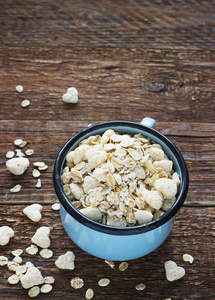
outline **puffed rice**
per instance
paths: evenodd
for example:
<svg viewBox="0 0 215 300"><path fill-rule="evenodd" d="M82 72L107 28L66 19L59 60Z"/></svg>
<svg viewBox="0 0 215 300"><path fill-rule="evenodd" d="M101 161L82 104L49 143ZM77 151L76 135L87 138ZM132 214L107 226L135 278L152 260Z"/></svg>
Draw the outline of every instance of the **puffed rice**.
<svg viewBox="0 0 215 300"><path fill-rule="evenodd" d="M83 287L84 286L84 282L83 279L79 278L80 277L76 277L70 280L72 281L70 282L72 287L75 289L79 289Z"/></svg>
<svg viewBox="0 0 215 300"><path fill-rule="evenodd" d="M42 293L49 293L52 289L52 285L48 284L44 284L41 288L42 289L40 289Z"/></svg>
<svg viewBox="0 0 215 300"><path fill-rule="evenodd" d="M48 227L44 226L43 226L39 228L34 235L31 240L32 242L33 243L40 247L44 249L44 248L48 248L50 246L51 242L49 237L50 233L50 229Z"/></svg>
<svg viewBox="0 0 215 300"><path fill-rule="evenodd" d="M94 291L90 288L86 291L85 295L86 299L90 300L91 299L94 297Z"/></svg>
<svg viewBox="0 0 215 300"><path fill-rule="evenodd" d="M23 212L30 220L34 222L38 222L40 221L42 216L41 213L41 212L43 208L43 206L39 204L35 203L36 204L32 204L28 206L23 209Z"/></svg>
<svg viewBox="0 0 215 300"><path fill-rule="evenodd" d="M173 281L177 280L181 278L185 275L185 271L183 267L179 267L174 261L168 260L170 261L166 261L164 265L165 269L166 276L167 280L172 282Z"/></svg>
<svg viewBox="0 0 215 300"><path fill-rule="evenodd" d="M122 227L140 225L148 223L163 215L175 202L180 183L179 175L172 169L173 163L168 158L162 149L160 145L144 137L140 134L137 134L132 137L127 134L119 134L110 129L101 135L91 136L80 142L78 147L68 153L66 157L66 164L62 174L63 188L67 197L78 210L88 218L106 225Z"/></svg>
<svg viewBox="0 0 215 300"><path fill-rule="evenodd" d="M21 190L22 186L19 184L10 189L10 192L15 193L19 192Z"/></svg>
<svg viewBox="0 0 215 300"><path fill-rule="evenodd" d="M45 278L44 276L44 283L47 284L53 284L55 281L54 277L50 276L46 276Z"/></svg>
<svg viewBox="0 0 215 300"><path fill-rule="evenodd" d="M33 287L31 286L39 285L44 283L44 279L39 269L35 267L29 267L27 270L27 271L24 276L21 277L21 283L23 288L27 289Z"/></svg>
<svg viewBox="0 0 215 300"><path fill-rule="evenodd" d="M17 85L16 87L16 91L20 93L22 93L24 89L22 85Z"/></svg>
<svg viewBox="0 0 215 300"><path fill-rule="evenodd" d="M146 285L142 283L139 284L135 286L136 290L141 291L145 289L146 287Z"/></svg>
<svg viewBox="0 0 215 300"><path fill-rule="evenodd" d="M194 259L192 255L188 254L184 254L183 257L183 261L188 262L191 264L193 263Z"/></svg>
<svg viewBox="0 0 215 300"><path fill-rule="evenodd" d="M66 92L63 96L63 101L67 103L77 103L78 101L78 92L76 88L72 87L71 87L67 89L67 94Z"/></svg>
<svg viewBox="0 0 215 300"><path fill-rule="evenodd" d="M107 278L103 278L99 280L98 283L99 286L104 287L108 285L109 285L110 281L111 280Z"/></svg>
<svg viewBox="0 0 215 300"><path fill-rule="evenodd" d="M41 257L46 258L47 259L52 257L53 255L53 251L49 249L45 248L47 249L42 249L40 252Z"/></svg>
<svg viewBox="0 0 215 300"><path fill-rule="evenodd" d="M74 263L75 257L74 253L71 251L67 251L66 253L58 257L59 258L55 261L55 265L60 269L64 269L73 270L75 267Z"/></svg>
<svg viewBox="0 0 215 300"><path fill-rule="evenodd" d="M4 256L0 256L0 266L2 266L7 265L8 261L8 258Z"/></svg>
<svg viewBox="0 0 215 300"><path fill-rule="evenodd" d="M14 151L8 151L6 154L6 158L8 158L9 159L14 157L15 153Z"/></svg>
<svg viewBox="0 0 215 300"><path fill-rule="evenodd" d="M8 244L8 243L11 237L12 238L14 236L14 232L12 228L8 226L1 226L0 229L0 246L4 246L4 245Z"/></svg>
<svg viewBox="0 0 215 300"><path fill-rule="evenodd" d="M29 288L28 295L30 297L34 297L38 296L40 292L40 288L37 286L32 287L30 290Z"/></svg>
<svg viewBox="0 0 215 300"><path fill-rule="evenodd" d="M126 262L122 262L121 264L120 262L119 269L120 271L124 271L128 268L129 264Z"/></svg>
<svg viewBox="0 0 215 300"><path fill-rule="evenodd" d="M8 283L13 285L18 283L19 281L19 276L15 274L11 275L8 279Z"/></svg>
<svg viewBox="0 0 215 300"><path fill-rule="evenodd" d="M31 246L27 247L25 251L26 251L27 254L31 255L35 255L38 251L38 247L37 246L32 244Z"/></svg>
<svg viewBox="0 0 215 300"><path fill-rule="evenodd" d="M22 175L28 167L30 163L28 159L23 157L15 157L10 159L6 162L6 166L9 171L15 175Z"/></svg>
<svg viewBox="0 0 215 300"><path fill-rule="evenodd" d="M21 102L21 106L24 108L29 106L30 105L30 101L26 99Z"/></svg>

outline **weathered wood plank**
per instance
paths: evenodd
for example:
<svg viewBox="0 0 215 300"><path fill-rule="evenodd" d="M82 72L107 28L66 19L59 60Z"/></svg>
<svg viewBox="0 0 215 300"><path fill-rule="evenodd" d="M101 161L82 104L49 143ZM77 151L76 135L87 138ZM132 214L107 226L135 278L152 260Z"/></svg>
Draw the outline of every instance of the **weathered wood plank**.
<svg viewBox="0 0 215 300"><path fill-rule="evenodd" d="M214 62L215 52L187 51L159 51L135 49L85 49L80 48L70 49L66 48L10 47L3 47L0 56L3 63L0 73L2 77L1 86L1 102L0 119L69 120L91 122L98 120L106 121L115 119L119 119L137 122L146 115L152 117L161 122L214 122L214 85L213 76L215 67ZM75 86L79 92L79 102L75 105L65 104L62 100L62 96L70 86ZM151 91L145 87L152 82L159 82L164 84L164 90L157 92ZM24 110L20 104L23 99L29 99L32 104ZM18 83L24 86L24 92L20 94L15 91L15 87Z"/></svg>
<svg viewBox="0 0 215 300"><path fill-rule="evenodd" d="M1 164L0 183L0 197L2 203L31 203L38 202L42 204L49 203L54 203L57 199L54 192L52 180L52 174L54 162L54 159L44 160L49 166L48 170L41 172L42 189L38 190L35 186L38 180L32 177L33 166L31 162L41 160L41 156L40 159L36 160L30 159L31 165L24 175L18 176L13 175L8 171L6 169L5 162ZM210 205L215 206L214 196L215 190L214 184L215 162L193 161L188 161L187 164L190 177L189 193L185 202L185 206L206 206ZM18 193L11 193L10 189L17 184L22 184L22 190Z"/></svg>
<svg viewBox="0 0 215 300"><path fill-rule="evenodd" d="M56 46L60 45L73 47L76 46L99 46L142 47L167 48L183 48L214 49L215 44L214 23L215 18L213 1L203 1L198 0L190 1L146 1L126 1L126 3L121 1L77 1L42 1L38 2L33 0L24 3L20 0L16 1L10 0L8 1L1 1L1 44L10 45L19 45L21 40L23 45L37 45L41 46L52 45Z"/></svg>
<svg viewBox="0 0 215 300"><path fill-rule="evenodd" d="M40 268L43 276L51 275L56 279L51 294L44 295L40 299L50 299L50 297L60 299L85 299L85 292L88 287L92 288L95 292L95 299L138 299L163 299L170 297L173 299L205 299L212 300L214 297L214 287L213 264L215 247L214 243L208 243L209 239L212 239L214 221L215 208L182 208L178 214L173 229L164 244L152 253L139 259L130 261L128 269L123 273L118 270L119 263L115 261L115 268L111 269L103 260L94 257L80 250L68 237L63 228L60 220L59 213L51 210L50 206L44 206L40 223L36 224L27 219L21 210L26 206L7 206L1 205L0 222L0 226L5 225L11 226L15 232L15 237L11 239L10 243L0 249L0 254L7 256L11 261L13 257L10 252L18 248L24 250L31 244L30 240L37 228L41 226L49 226L51 229L51 248L55 255L49 259L42 259L38 253L32 257L25 252L22 254L23 262L30 261ZM5 267L1 267L0 284L1 297L5 299L15 300L19 294L19 299L29 299L26 290L22 289L20 283L14 286L10 286L7 281L8 276L14 274ZM166 280L163 266L165 261L170 259L173 260L179 265L185 268L186 274L181 280L171 283ZM72 271L65 271L57 269L54 263L58 256L65 253L68 249L72 251L76 254L75 269ZM85 284L83 288L79 290L72 289L70 285L70 280L77 276L83 278ZM98 280L103 277L108 277L111 281L110 285L104 288L98 286ZM184 253L190 253L194 258L194 262L192 265L181 260ZM135 286L142 282L146 285L146 289L140 293L135 290Z"/></svg>

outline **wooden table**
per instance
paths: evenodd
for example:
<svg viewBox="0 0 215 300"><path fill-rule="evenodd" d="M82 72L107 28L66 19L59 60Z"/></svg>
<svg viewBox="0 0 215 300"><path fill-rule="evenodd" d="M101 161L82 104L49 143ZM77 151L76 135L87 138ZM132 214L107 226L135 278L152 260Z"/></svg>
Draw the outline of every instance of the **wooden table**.
<svg viewBox="0 0 215 300"><path fill-rule="evenodd" d="M30 261L41 270L43 276L51 275L56 279L51 294L40 294L37 299L85 299L85 291L91 287L95 293L94 299L122 300L131 299L215 299L214 261L215 249L214 240L215 190L214 119L215 28L214 1L184 1L180 0L160 1L70 1L55 0L35 1L6 0L0 3L0 50L1 65L0 150L1 154L0 177L0 197L1 201L0 226L6 225L13 228L15 235L6 246L0 247L0 254L12 259L11 251L20 248L24 250L31 244L31 238L39 226L49 226L51 230L53 257L45 260L38 254L31 256L25 252L22 254L23 262ZM145 116L154 118L157 122L156 128L172 140L181 151L187 163L190 176L190 186L188 196L176 219L174 227L166 241L159 248L149 255L129 262L129 268L123 272L119 271L119 262L115 262L115 268L111 269L104 260L96 258L82 251L72 242L63 229L58 212L51 209L51 205L57 201L52 184L52 172L56 156L63 144L74 134L88 125L117 119L138 122ZM12 175L6 168L6 151L17 149L12 142L19 137L28 142L24 149L33 148L34 154L30 157L31 165L23 175L19 176ZM28 299L27 290L23 289L20 283L13 286L6 281L12 273L5 266L0 268L0 299ZM186 275L178 281L167 282L164 271L165 260L172 260L186 269ZM74 251L76 258L74 271L59 270L54 263L58 256L64 253L68 250ZM22 212L23 208L32 203L39 203L43 205L42 218L39 224L31 222ZM37 180L32 175L34 161L43 161L50 167L41 173L42 189L35 188ZM62 96L70 86L76 87L79 93L79 102L75 105L62 102ZM77 291L70 286L70 280L77 276L83 278L85 286ZM183 253L190 253L194 258L194 264L185 263L182 258ZM111 282L107 287L99 287L98 280L104 277L110 278ZM10 189L17 184L22 184L21 192L11 194ZM159 83L165 85L161 91L154 90L152 83ZM137 291L134 286L143 282L147 288L143 291ZM29 99L31 104L26 108L20 107L23 99ZM21 84L24 88L23 93L17 93L15 87Z"/></svg>

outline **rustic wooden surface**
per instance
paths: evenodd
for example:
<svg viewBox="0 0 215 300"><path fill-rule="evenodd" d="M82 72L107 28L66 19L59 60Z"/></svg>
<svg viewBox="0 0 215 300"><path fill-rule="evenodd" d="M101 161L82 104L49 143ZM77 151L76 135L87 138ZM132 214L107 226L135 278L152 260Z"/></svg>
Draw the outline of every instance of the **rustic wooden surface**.
<svg viewBox="0 0 215 300"><path fill-rule="evenodd" d="M56 278L51 294L40 294L36 299L85 299L85 290L90 287L95 291L94 299L122 300L133 299L215 299L214 259L215 253L214 237L215 219L214 181L215 175L215 126L214 122L215 108L214 102L215 94L214 83L215 61L215 22L214 1L189 0L137 1L83 1L57 1L53 0L41 1L0 0L0 72L1 78L0 93L1 97L0 116L0 226L5 225L11 226L16 233L8 245L0 248L0 254L12 259L11 251L20 248L24 250L30 244L30 240L36 229L43 224L51 227L51 248L54 252L54 257L46 260L37 255L32 257L23 252L23 261L31 261L39 268L44 276L51 275ZM61 224L59 213L51 209L51 204L57 201L52 184L52 174L55 158L62 145L74 134L88 125L117 119L139 122L146 116L157 119L157 129L170 138L181 151L187 163L190 176L190 186L188 196L183 207L178 214L172 231L163 245L147 256L129 262L129 267L124 273L118 270L118 261L112 270L103 260L93 257L79 249L68 237ZM16 149L12 142L17 138L25 139L29 144L23 149L32 148L35 152L31 158L31 165L23 176L14 176L7 171L5 165L7 151ZM8 284L7 279L12 273L5 267L0 267L0 299L30 299L19 283L13 286ZM165 261L171 259L185 268L186 274L181 280L171 283L166 280L163 266ZM56 268L54 262L56 258L68 250L73 250L76 256L76 268L72 271L63 271ZM39 203L43 205L42 219L39 224L32 223L21 211L30 203ZM39 160L45 161L50 168L41 174L42 186L40 190L35 188L36 179L32 177L32 163ZM79 103L72 105L63 103L62 96L69 86L75 86L79 92ZM71 289L70 279L77 276L84 278L85 286L79 290ZM182 262L183 253L191 253L195 259L193 264ZM109 286L102 288L97 283L101 277L108 277L111 281ZM165 88L158 92L150 90L149 86L155 82L163 84ZM24 187L19 193L11 193L10 188L19 183ZM146 284L146 289L141 292L135 291L135 285L142 282ZM30 99L31 105L24 109L20 104L23 99ZM25 92L18 94L14 88L19 84L23 85Z"/></svg>

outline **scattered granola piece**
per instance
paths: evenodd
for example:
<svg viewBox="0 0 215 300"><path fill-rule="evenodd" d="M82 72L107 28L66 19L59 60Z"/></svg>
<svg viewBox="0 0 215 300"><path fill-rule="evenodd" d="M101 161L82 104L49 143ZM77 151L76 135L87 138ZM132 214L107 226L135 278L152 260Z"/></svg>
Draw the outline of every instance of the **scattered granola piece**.
<svg viewBox="0 0 215 300"><path fill-rule="evenodd" d="M105 260L106 263L112 268L116 267L115 266L115 263L113 261L109 260Z"/></svg>
<svg viewBox="0 0 215 300"><path fill-rule="evenodd" d="M44 167L45 165L45 163L43 162L35 162L32 164L36 167Z"/></svg>
<svg viewBox="0 0 215 300"><path fill-rule="evenodd" d="M53 255L53 251L49 249L45 248L47 249L42 249L40 252L41 257L46 258L47 259L52 257Z"/></svg>
<svg viewBox="0 0 215 300"><path fill-rule="evenodd" d="M44 279L44 283L47 284L53 284L55 281L54 277L50 276L46 276Z"/></svg>
<svg viewBox="0 0 215 300"><path fill-rule="evenodd" d="M26 273L27 269L27 266L25 265L19 265L16 269L16 275L20 275Z"/></svg>
<svg viewBox="0 0 215 300"><path fill-rule="evenodd" d="M128 268L129 264L126 262L122 262L121 264L120 262L119 269L120 271L124 271Z"/></svg>
<svg viewBox="0 0 215 300"><path fill-rule="evenodd" d="M33 155L34 154L34 150L32 149L27 149L25 152L26 155L29 156Z"/></svg>
<svg viewBox="0 0 215 300"><path fill-rule="evenodd" d="M145 289L146 287L146 285L142 283L139 284L135 286L136 290L141 291Z"/></svg>
<svg viewBox="0 0 215 300"><path fill-rule="evenodd" d="M23 209L23 213L31 220L34 222L38 222L40 221L42 216L41 213L43 206L39 204L31 204L31 205L26 207Z"/></svg>
<svg viewBox="0 0 215 300"><path fill-rule="evenodd" d="M18 157L22 157L26 155L20 150L22 149L15 149L16 155Z"/></svg>
<svg viewBox="0 0 215 300"><path fill-rule="evenodd" d="M174 261L168 260L170 261L166 261L164 265L165 269L166 276L167 280L172 282L173 281L177 280L181 278L185 275L185 271L183 267L179 267Z"/></svg>
<svg viewBox="0 0 215 300"><path fill-rule="evenodd" d="M10 272L11 271L16 272L17 267L18 269L19 264L17 262L13 261L8 261L7 265Z"/></svg>
<svg viewBox="0 0 215 300"><path fill-rule="evenodd" d="M90 288L86 291L85 296L87 300L88 298L88 300L93 298L94 294L94 291Z"/></svg>
<svg viewBox="0 0 215 300"><path fill-rule="evenodd" d="M48 165L44 164L46 165L38 167L39 171L42 171L47 169L48 167Z"/></svg>
<svg viewBox="0 0 215 300"><path fill-rule="evenodd" d="M39 269L35 267L29 267L27 270L26 274L21 278L21 283L23 288L27 289L30 288L35 285L39 285L44 283L44 280L41 273Z"/></svg>
<svg viewBox="0 0 215 300"><path fill-rule="evenodd" d="M31 288L28 292L28 296L30 297L34 297L38 296L40 292L40 288L37 286L35 286Z"/></svg>
<svg viewBox="0 0 215 300"><path fill-rule="evenodd" d="M60 269L66 269L73 270L75 267L74 263L75 257L74 253L72 251L68 251L63 255L59 256L57 260L55 261L55 265Z"/></svg>
<svg viewBox="0 0 215 300"><path fill-rule="evenodd" d="M24 108L29 106L30 105L30 101L26 99L21 102L21 106Z"/></svg>
<svg viewBox="0 0 215 300"><path fill-rule="evenodd" d="M38 251L38 247L37 246L32 244L32 245L26 248L26 253L31 255L35 255Z"/></svg>
<svg viewBox="0 0 215 300"><path fill-rule="evenodd" d="M39 177L35 186L38 188L41 188L42 187L42 183L40 178Z"/></svg>
<svg viewBox="0 0 215 300"><path fill-rule="evenodd" d="M72 279L71 282L71 286L75 289L79 289L83 287L84 286L84 282L83 279L79 278L80 277L76 277Z"/></svg>
<svg viewBox="0 0 215 300"><path fill-rule="evenodd" d="M19 276L15 275L17 274L12 274L14 275L11 275L8 279L9 284L12 284L13 285L18 283L19 281Z"/></svg>
<svg viewBox="0 0 215 300"><path fill-rule="evenodd" d="M14 141L14 145L18 146L23 143L23 140L21 139L17 139L15 140Z"/></svg>
<svg viewBox="0 0 215 300"><path fill-rule="evenodd" d="M98 208L92 207L85 207L85 208L78 210L87 217L95 221L97 221L101 220L102 216L102 214Z"/></svg>
<svg viewBox="0 0 215 300"><path fill-rule="evenodd" d="M6 163L6 166L9 171L15 175L22 175L28 167L29 165L29 160L27 158L21 157L10 158Z"/></svg>
<svg viewBox="0 0 215 300"><path fill-rule="evenodd" d="M39 170L35 169L34 169L32 173L33 177L37 178L40 177L40 173Z"/></svg>
<svg viewBox="0 0 215 300"><path fill-rule="evenodd" d="M27 142L26 141L22 141L22 143L18 146L21 148L25 147L27 144Z"/></svg>
<svg viewBox="0 0 215 300"><path fill-rule="evenodd" d="M16 87L16 91L20 93L22 93L24 89L22 85L17 85Z"/></svg>
<svg viewBox="0 0 215 300"><path fill-rule="evenodd" d="M15 256L20 256L23 252L23 250L22 249L18 249L10 252Z"/></svg>
<svg viewBox="0 0 215 300"><path fill-rule="evenodd" d="M34 263L29 262L28 260L25 265L26 265L27 268L35 266L32 264Z"/></svg>
<svg viewBox="0 0 215 300"><path fill-rule="evenodd" d="M21 190L22 186L19 184L10 189L10 192L15 193L19 192Z"/></svg>
<svg viewBox="0 0 215 300"><path fill-rule="evenodd" d="M56 203L52 204L52 209L55 210L59 210L60 208L60 204L59 203Z"/></svg>
<svg viewBox="0 0 215 300"><path fill-rule="evenodd" d="M17 262L19 264L23 263L22 262L22 258L18 255L14 257L13 261Z"/></svg>
<svg viewBox="0 0 215 300"><path fill-rule="evenodd" d="M184 254L183 257L183 261L188 262L191 264L192 264L194 260L193 256L192 256L189 254Z"/></svg>
<svg viewBox="0 0 215 300"><path fill-rule="evenodd" d="M109 285L110 281L111 280L107 278L103 278L99 280L98 283L99 286L104 287L108 285Z"/></svg>
<svg viewBox="0 0 215 300"><path fill-rule="evenodd" d="M8 261L8 258L4 256L0 256L0 266L2 266L7 265Z"/></svg>
<svg viewBox="0 0 215 300"><path fill-rule="evenodd" d="M34 235L31 240L33 243L42 248L49 248L49 247L51 243L49 237L50 233L50 229L48 227L44 226L43 226L39 228Z"/></svg>
<svg viewBox="0 0 215 300"><path fill-rule="evenodd" d="M44 293L49 293L52 289L52 285L48 284L44 284L41 288L41 292Z"/></svg>
<svg viewBox="0 0 215 300"><path fill-rule="evenodd" d="M78 92L76 88L72 87L71 87L69 88L68 88L66 93L63 96L63 101L67 103L77 103L78 101Z"/></svg>
<svg viewBox="0 0 215 300"><path fill-rule="evenodd" d="M8 226L1 226L0 229L0 246L4 246L4 245L8 244L8 243L10 239L10 238L14 236L14 232L12 228Z"/></svg>
<svg viewBox="0 0 215 300"><path fill-rule="evenodd" d="M14 157L15 153L14 151L8 151L6 154L6 158L8 158L9 159Z"/></svg>

